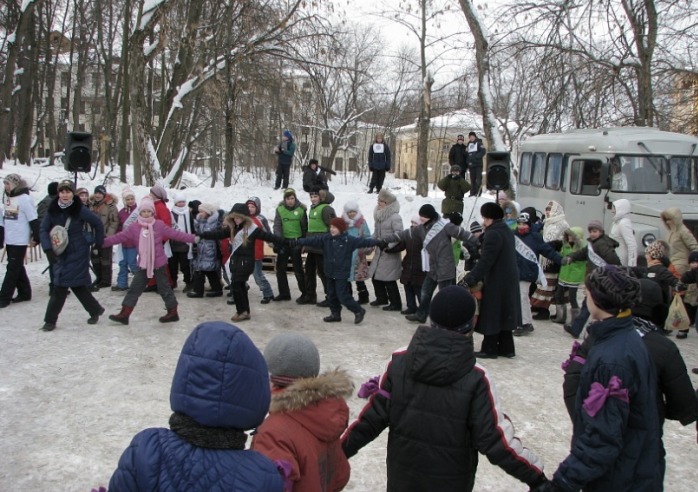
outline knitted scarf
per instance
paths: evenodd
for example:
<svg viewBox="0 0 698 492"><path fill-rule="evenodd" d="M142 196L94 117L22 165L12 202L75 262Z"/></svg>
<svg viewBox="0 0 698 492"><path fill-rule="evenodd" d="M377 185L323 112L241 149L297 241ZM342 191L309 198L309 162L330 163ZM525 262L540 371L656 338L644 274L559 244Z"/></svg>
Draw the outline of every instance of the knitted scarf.
<svg viewBox="0 0 698 492"><path fill-rule="evenodd" d="M169 420L170 429L185 441L197 447L212 449L223 449L244 450L247 437L244 431L238 429L228 428L211 427L203 426L187 415L175 412L171 416Z"/></svg>
<svg viewBox="0 0 698 492"><path fill-rule="evenodd" d="M145 218L138 216L137 221L141 228L138 247L139 261L138 266L146 270L148 278L153 278L154 274L155 254L155 250L154 231L153 226L156 220L154 217Z"/></svg>

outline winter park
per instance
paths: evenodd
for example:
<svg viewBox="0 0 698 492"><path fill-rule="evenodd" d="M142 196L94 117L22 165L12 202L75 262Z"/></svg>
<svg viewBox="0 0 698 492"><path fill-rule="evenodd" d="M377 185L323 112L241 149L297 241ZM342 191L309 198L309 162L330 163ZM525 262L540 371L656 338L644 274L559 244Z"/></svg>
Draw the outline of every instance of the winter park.
<svg viewBox="0 0 698 492"><path fill-rule="evenodd" d="M0 19L0 338L0 491L276 491L437 492L454 490L560 492L582 491L695 491L698 432L698 81L696 2L665 0L516 0L254 1L152 0L6 1Z"/></svg>

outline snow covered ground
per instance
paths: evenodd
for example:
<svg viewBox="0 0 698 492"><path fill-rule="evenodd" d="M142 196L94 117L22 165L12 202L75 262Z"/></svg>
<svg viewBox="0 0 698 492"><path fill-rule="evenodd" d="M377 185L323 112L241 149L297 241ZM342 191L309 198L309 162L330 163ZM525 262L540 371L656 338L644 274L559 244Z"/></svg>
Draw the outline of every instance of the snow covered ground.
<svg viewBox="0 0 698 492"><path fill-rule="evenodd" d="M71 295L53 333L40 332L47 300L48 274L42 274L46 264L44 259L27 264L34 291L33 300L0 310L0 422L3 430L0 445L0 490L9 492L39 489L80 492L101 485L106 486L120 456L134 434L146 427L168 427L170 383L182 343L196 324L206 320L228 320L233 312L223 299L190 299L178 292L181 322L162 326L156 319L165 312L158 294L144 293L127 327L110 322L105 315L97 326L86 325L88 315ZM484 362L497 385L503 405L523 442L542 457L549 475L568 452L571 426L562 402L560 362L566 358L573 340L551 322L537 322L532 336L516 339L518 357ZM392 350L408 343L416 327L398 314L370 307L364 323L355 327L349 314L342 323L327 325L321 321L327 310L288 302L260 305L261 292L251 283L252 320L239 324L261 349L278 331L291 330L307 334L319 346L323 370L340 366L350 371L357 386L382 370ZM666 422L664 439L668 460L665 489L674 492L695 490L698 474L695 464L696 426L681 427L677 422ZM235 186L227 189L198 186L183 191L189 200L214 201L226 209L252 195L261 197L263 212L271 218L281 193L267 184L244 178ZM384 490L386 432L352 459L352 478L346 490L365 492ZM338 211L348 199L357 200L371 224L375 195L366 195L364 185L349 178L331 182ZM524 491L528 488L481 459L475 490L482 491ZM403 221L408 225L410 216L428 201L439 207L440 197L436 192L429 199L415 198L409 182L387 178L387 186L395 189L401 203ZM42 198L48 182L68 175L54 168L25 168L6 165L0 176L17 171L34 184L36 200ZM689 368L698 366L698 337L693 330L687 340L677 341ZM124 294L103 290L95 295L110 313L117 312ZM353 397L349 403L354 418L366 401ZM103 178L80 183L92 190ZM120 195L120 184L109 184L110 191ZM147 193L147 187L134 188L139 198ZM299 174L291 184L302 190ZM273 287L277 286L273 275L267 273ZM295 298L295 278L289 281ZM6 267L0 266L0 281ZM695 386L698 377L691 375Z"/></svg>

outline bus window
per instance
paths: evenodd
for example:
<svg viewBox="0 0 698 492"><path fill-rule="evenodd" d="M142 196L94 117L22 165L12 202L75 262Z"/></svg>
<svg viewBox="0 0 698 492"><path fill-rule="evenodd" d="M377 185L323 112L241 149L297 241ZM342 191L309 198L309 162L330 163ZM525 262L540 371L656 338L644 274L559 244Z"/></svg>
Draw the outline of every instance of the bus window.
<svg viewBox="0 0 698 492"><path fill-rule="evenodd" d="M694 193L698 192L698 157L671 157L670 161L671 183L671 190L675 193Z"/></svg>
<svg viewBox="0 0 698 492"><path fill-rule="evenodd" d="M537 152L533 154L533 157L531 183L533 186L542 187L544 186L545 172L545 153Z"/></svg>
<svg viewBox="0 0 698 492"><path fill-rule="evenodd" d="M526 152L521 155L519 182L522 184L530 184L531 160L532 154Z"/></svg>
<svg viewBox="0 0 698 492"><path fill-rule="evenodd" d="M575 160L572 161L571 168L570 191L574 194L597 196L600 194L600 186L601 162L596 160Z"/></svg>
<svg viewBox="0 0 698 492"><path fill-rule="evenodd" d="M624 155L620 157L623 163L622 168L626 175L627 179L628 191L638 193L667 193L667 163L666 158L658 156L652 156Z"/></svg>
<svg viewBox="0 0 698 492"><path fill-rule="evenodd" d="M552 153L548 155L548 161L546 171L545 187L550 189L557 190L561 188L562 179L562 154L558 153Z"/></svg>

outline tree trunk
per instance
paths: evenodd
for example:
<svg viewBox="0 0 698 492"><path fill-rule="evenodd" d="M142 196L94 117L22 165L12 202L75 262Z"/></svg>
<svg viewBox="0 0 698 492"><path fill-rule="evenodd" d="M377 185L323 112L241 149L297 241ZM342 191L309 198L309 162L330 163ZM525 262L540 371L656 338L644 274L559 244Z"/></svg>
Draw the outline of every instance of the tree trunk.
<svg viewBox="0 0 698 492"><path fill-rule="evenodd" d="M17 62L21 74L17 76L17 83L19 90L15 92L16 131L17 135L16 142L16 157L19 162L25 164L30 164L31 160L32 145L34 134L34 100L33 93L37 71L37 47L35 43L35 20L34 9L30 15L32 20L25 33L26 37L21 43L22 47Z"/></svg>
<svg viewBox="0 0 698 492"><path fill-rule="evenodd" d="M418 125L417 170L416 168L417 186L416 194L422 196L428 196L429 183L428 164L428 150L430 135L431 101L431 90L434 80L429 72L426 74L422 88L422 93L420 111Z"/></svg>
<svg viewBox="0 0 698 492"><path fill-rule="evenodd" d="M121 63L120 67L121 75L121 85L120 89L121 97L121 118L119 131L118 152L118 163L121 182L126 183L127 179L126 169L128 161L128 146L130 126L130 78L128 70L130 66L130 25L131 19L130 15L124 15L123 23L122 38ZM137 173L134 161L134 184L141 185L141 178L140 165ZM125 0L124 12L130 13L131 9L131 0Z"/></svg>

